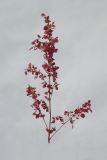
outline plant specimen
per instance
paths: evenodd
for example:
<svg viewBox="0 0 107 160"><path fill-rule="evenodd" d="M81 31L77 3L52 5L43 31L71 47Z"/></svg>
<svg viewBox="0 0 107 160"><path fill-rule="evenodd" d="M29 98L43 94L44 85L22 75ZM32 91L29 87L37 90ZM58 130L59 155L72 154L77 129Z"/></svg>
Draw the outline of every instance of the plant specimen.
<svg viewBox="0 0 107 160"><path fill-rule="evenodd" d="M81 118L84 118L86 113L91 112L92 112L91 107L91 101L89 100L73 111L64 111L63 115L56 115L58 116L53 115L52 110L52 102L51 104L53 93L57 90L59 89L59 85L57 81L58 77L58 74L59 66L57 66L55 60L54 55L58 53L58 48L57 50L56 45L58 42L58 37L53 37L53 32L55 28L55 23L50 20L50 19L51 18L43 13L41 15L44 19L45 24L43 28L43 34L42 36L38 34L36 39L32 41L32 45L30 49L35 51L39 50L42 55L44 60L42 66L42 71L36 67L36 66L31 63L30 62L25 70L25 74L27 75L28 73L32 75L35 79L39 79L40 80L40 84L43 90L43 94L42 95L38 92L37 87L33 87L30 85L26 88L27 96L31 97L33 102L31 106L34 110L33 114L34 118L39 119L43 119L43 122L46 128L46 130L48 138L48 144L55 135L65 124L70 123L72 127L73 128L75 121Z"/></svg>

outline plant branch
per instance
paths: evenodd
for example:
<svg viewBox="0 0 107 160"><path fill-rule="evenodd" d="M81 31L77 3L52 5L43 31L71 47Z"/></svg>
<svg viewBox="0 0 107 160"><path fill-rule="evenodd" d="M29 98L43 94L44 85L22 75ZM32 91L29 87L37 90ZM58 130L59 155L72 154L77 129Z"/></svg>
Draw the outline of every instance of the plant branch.
<svg viewBox="0 0 107 160"><path fill-rule="evenodd" d="M51 84L50 79L50 73L49 75L49 117L50 115L49 120L49 126L48 139L48 143L50 143L50 135L51 123L51 101L50 88L50 82Z"/></svg>
<svg viewBox="0 0 107 160"><path fill-rule="evenodd" d="M44 117L42 118L46 127L47 129L48 127ZM40 110L41 114L42 114L41 108Z"/></svg>
<svg viewBox="0 0 107 160"><path fill-rule="evenodd" d="M71 118L70 118L60 126L54 133L50 138L51 140L54 135L55 137L55 135L59 130L60 132L60 130L65 124L71 120Z"/></svg>
<svg viewBox="0 0 107 160"><path fill-rule="evenodd" d="M46 127L47 129L48 127L44 117L43 118L44 123Z"/></svg>

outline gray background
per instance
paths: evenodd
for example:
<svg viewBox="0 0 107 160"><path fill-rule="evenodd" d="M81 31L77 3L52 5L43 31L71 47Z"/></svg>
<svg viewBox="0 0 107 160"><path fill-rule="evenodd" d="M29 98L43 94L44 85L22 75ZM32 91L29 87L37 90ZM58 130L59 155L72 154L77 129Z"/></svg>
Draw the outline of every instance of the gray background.
<svg viewBox="0 0 107 160"><path fill-rule="evenodd" d="M107 160L107 46L107 0L32 0L28 1L22 0L0 0L0 160L54 160ZM59 37L60 41L58 45L59 51L56 57L56 63L60 66L59 77L60 88L54 97L53 101L54 109L54 113L63 113L64 109L72 109L90 99L92 100L92 105L93 113L87 115L87 117L76 122L75 127L72 131L71 125L68 125L56 135L49 146L47 142L47 136L44 130L45 129L41 121L36 121L32 116L32 109L28 106L31 104L29 100L26 96L25 89L28 83L35 83L30 76L25 77L24 70L28 62L31 61L39 66L41 59L40 55L33 52L30 54L29 49L31 41L35 38L36 34L41 33L43 25L43 21L40 15L43 11L50 16L55 21L56 25L55 35Z"/></svg>

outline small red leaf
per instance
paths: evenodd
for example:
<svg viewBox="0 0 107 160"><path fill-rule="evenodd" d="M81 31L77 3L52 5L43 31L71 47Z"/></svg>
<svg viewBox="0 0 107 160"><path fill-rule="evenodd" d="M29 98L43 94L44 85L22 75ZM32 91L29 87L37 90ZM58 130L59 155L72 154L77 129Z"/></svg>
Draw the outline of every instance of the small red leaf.
<svg viewBox="0 0 107 160"><path fill-rule="evenodd" d="M84 118L85 116L85 114L81 114L81 117Z"/></svg>

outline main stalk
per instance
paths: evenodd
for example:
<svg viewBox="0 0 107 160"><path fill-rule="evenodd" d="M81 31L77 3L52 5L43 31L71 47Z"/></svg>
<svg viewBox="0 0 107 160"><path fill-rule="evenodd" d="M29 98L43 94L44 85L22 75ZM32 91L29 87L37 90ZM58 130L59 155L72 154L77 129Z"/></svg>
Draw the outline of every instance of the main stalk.
<svg viewBox="0 0 107 160"><path fill-rule="evenodd" d="M48 138L48 143L50 143L50 136L51 124L51 99L50 86L51 83L50 78L50 73L49 75L49 125Z"/></svg>

